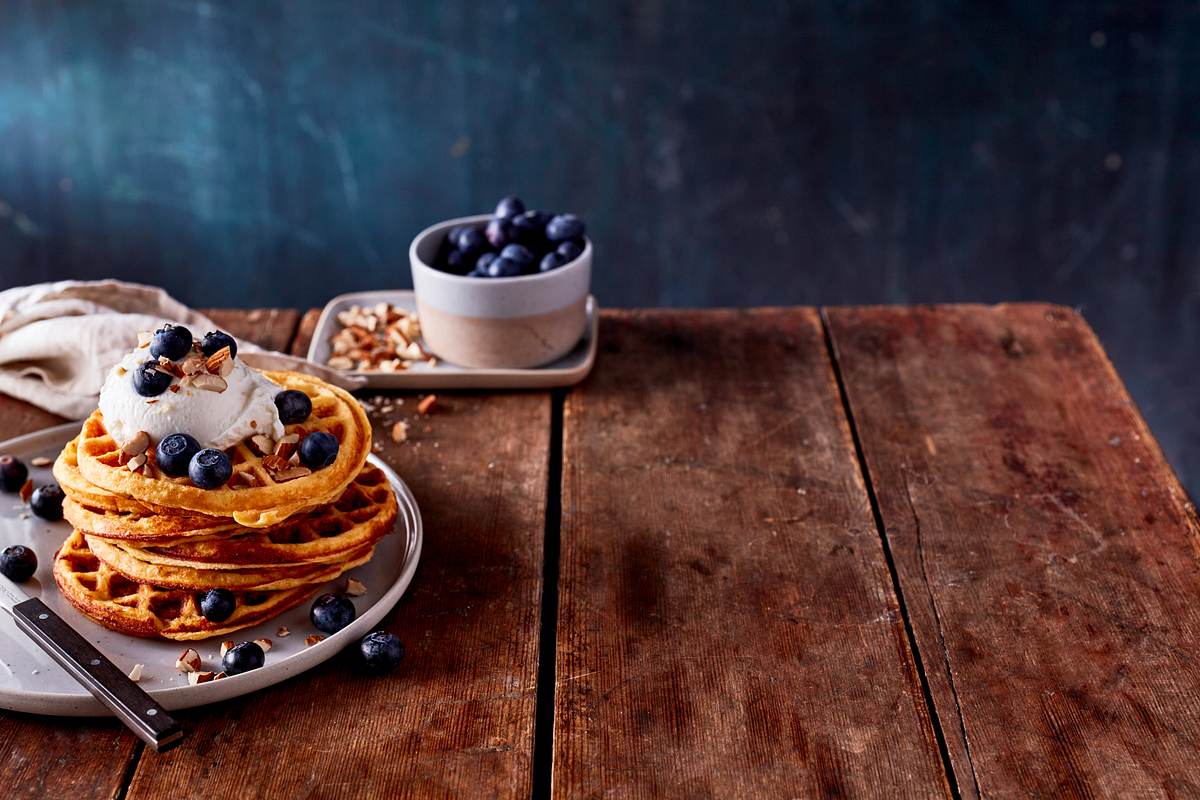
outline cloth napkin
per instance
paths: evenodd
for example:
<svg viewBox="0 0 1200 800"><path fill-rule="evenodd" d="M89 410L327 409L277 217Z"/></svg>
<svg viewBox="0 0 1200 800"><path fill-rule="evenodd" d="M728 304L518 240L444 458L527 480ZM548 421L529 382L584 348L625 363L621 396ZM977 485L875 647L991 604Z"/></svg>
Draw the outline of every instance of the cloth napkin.
<svg viewBox="0 0 1200 800"><path fill-rule="evenodd" d="M74 418L86 417L97 405L99 391L109 369L136 344L138 332L156 330L167 322L184 325L197 336L219 328L205 316L176 301L161 288L112 280L94 281L65 281L13 288L0 292L0 391L59 415ZM249 342L239 341L238 357L259 369L299 369L350 389L360 388L365 381L289 355L263 350Z"/></svg>

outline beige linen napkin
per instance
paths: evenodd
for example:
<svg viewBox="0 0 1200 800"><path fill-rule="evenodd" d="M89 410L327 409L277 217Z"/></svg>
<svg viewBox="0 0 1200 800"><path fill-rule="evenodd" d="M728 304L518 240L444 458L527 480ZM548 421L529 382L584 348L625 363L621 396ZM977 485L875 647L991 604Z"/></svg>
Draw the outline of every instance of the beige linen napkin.
<svg viewBox="0 0 1200 800"><path fill-rule="evenodd" d="M167 322L186 325L196 337L218 328L210 319L176 301L160 288L112 280L83 282L66 281L13 288L0 292L0 392L29 402L46 410L70 418L83 418L95 408L100 388L109 368L120 360L136 342L138 332L155 330ZM266 369L298 369L354 390L365 383L304 359L261 349L248 342L239 342L239 355L247 364Z"/></svg>

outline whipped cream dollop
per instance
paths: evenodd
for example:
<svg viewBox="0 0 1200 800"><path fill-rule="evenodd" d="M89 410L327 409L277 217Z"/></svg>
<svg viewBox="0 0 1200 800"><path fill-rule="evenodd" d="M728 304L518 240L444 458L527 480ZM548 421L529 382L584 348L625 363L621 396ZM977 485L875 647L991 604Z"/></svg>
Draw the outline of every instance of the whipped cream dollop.
<svg viewBox="0 0 1200 800"><path fill-rule="evenodd" d="M255 434L265 434L277 439L285 434L273 399L282 388L234 357L231 368L223 378L226 386L222 392L199 388L188 379L172 378L172 388L154 397L144 397L136 391L133 381L134 371L151 358L149 347L135 348L111 369L100 392L99 406L106 429L120 445L128 442L141 431L146 431L154 444L170 434L187 433L194 437L202 447L225 449Z"/></svg>

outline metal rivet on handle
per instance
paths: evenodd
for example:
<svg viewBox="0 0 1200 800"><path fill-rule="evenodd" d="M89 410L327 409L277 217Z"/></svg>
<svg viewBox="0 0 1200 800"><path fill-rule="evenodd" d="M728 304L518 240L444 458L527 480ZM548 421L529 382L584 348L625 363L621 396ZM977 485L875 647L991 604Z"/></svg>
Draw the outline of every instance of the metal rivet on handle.
<svg viewBox="0 0 1200 800"><path fill-rule="evenodd" d="M93 659L89 662L91 666L98 666L101 664L101 660L97 658Z"/></svg>
<svg viewBox="0 0 1200 800"><path fill-rule="evenodd" d="M154 716L158 714L157 709L151 708L146 711L146 715L149 716Z"/></svg>
<svg viewBox="0 0 1200 800"><path fill-rule="evenodd" d="M41 613L43 614L39 614L38 619L41 620L47 620L49 617L49 615L45 613Z"/></svg>

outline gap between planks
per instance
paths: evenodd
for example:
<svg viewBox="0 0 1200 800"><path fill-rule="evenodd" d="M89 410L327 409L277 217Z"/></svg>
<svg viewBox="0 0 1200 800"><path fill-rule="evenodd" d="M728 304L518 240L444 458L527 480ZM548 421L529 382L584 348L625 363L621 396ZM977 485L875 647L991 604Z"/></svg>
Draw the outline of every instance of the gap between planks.
<svg viewBox="0 0 1200 800"><path fill-rule="evenodd" d="M961 800L962 794L952 765L942 724L935 705L922 657L917 643L908 608L886 532L878 500L876 495L844 381L825 308L821 308L819 315L828 356L833 370L843 410L852 439L857 460L884 555L910 649L912 653L928 714L934 730L940 756L953 798ZM979 797L978 782L974 782L974 796ZM966 759L971 764L969 752ZM960 716L959 725L963 724Z"/></svg>

